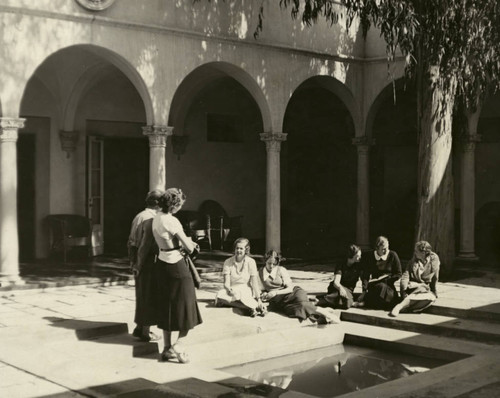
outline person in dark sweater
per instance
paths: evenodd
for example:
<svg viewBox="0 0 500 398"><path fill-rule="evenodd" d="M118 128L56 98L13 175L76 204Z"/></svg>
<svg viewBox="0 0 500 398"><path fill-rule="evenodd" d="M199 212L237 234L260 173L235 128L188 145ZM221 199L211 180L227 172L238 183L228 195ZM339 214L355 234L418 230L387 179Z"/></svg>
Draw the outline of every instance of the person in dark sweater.
<svg viewBox="0 0 500 398"><path fill-rule="evenodd" d="M353 244L349 246L346 261L338 264L335 269L334 279L329 283L327 290L327 294L317 295L318 302L315 304L322 307L329 307L337 309L348 309L352 306L354 301L353 294L356 285L362 274L362 268L360 264L362 253L360 248L356 245Z"/></svg>
<svg viewBox="0 0 500 398"><path fill-rule="evenodd" d="M360 307L364 306L376 309L390 310L398 301L398 294L394 283L401 278L402 273L400 260L396 252L389 249L389 242L387 238L383 236L379 236L376 240L375 245L375 250L366 254L363 258L363 268L362 281L363 293L354 306Z"/></svg>

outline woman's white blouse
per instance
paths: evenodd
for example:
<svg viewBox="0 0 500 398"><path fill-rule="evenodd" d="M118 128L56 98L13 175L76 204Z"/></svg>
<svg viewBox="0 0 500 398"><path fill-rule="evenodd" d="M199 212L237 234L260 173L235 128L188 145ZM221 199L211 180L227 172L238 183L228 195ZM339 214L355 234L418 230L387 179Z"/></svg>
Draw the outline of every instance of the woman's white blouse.
<svg viewBox="0 0 500 398"><path fill-rule="evenodd" d="M168 263L176 263L182 259L183 257L179 250L161 251L161 249L166 249L170 248L166 244L167 241L171 241L175 235L183 230L181 223L177 218L170 214L166 214L162 212L156 214L153 220L152 228L154 237L160 249L159 258L161 260Z"/></svg>

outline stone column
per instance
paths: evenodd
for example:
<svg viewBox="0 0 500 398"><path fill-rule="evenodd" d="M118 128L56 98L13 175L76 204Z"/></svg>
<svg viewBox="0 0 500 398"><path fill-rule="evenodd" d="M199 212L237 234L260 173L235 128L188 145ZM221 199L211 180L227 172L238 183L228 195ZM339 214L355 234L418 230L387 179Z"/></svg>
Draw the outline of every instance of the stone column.
<svg viewBox="0 0 500 398"><path fill-rule="evenodd" d="M165 154L167 138L173 134L173 127L156 125L152 126L147 126L143 127L143 134L149 138L150 153L149 186L150 190L158 189L162 190L166 190L166 167Z"/></svg>
<svg viewBox="0 0 500 398"><path fill-rule="evenodd" d="M478 257L475 254L475 236L474 232L475 226L475 149L476 143L480 141L480 136L475 134L476 128L470 129L471 125L469 128L472 134L467 135L462 143L461 172L460 201L460 249L458 257L463 260L477 261Z"/></svg>
<svg viewBox="0 0 500 398"><path fill-rule="evenodd" d="M280 251L281 245L281 209L280 186L280 158L281 142L286 140L287 134L279 132L269 132L260 134L261 140L266 143L267 159L267 176L266 199L266 250L273 250Z"/></svg>
<svg viewBox="0 0 500 398"><path fill-rule="evenodd" d="M17 149L16 144L18 137L18 130L24 126L25 119L13 118L0 118L0 231L0 286L23 283L19 275L19 251L18 236L17 213Z"/></svg>
<svg viewBox="0 0 500 398"><path fill-rule="evenodd" d="M362 137L357 137L352 140L352 143L357 146L357 203L356 226L356 243L363 249L370 249L369 223L370 225L369 214L370 201L369 194L369 158L370 146L374 144L374 140L366 136Z"/></svg>

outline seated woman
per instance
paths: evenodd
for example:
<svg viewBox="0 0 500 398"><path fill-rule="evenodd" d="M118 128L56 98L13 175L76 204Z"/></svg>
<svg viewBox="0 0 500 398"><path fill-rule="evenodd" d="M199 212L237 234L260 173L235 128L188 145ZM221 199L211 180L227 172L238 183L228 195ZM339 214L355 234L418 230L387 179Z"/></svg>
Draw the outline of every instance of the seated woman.
<svg viewBox="0 0 500 398"><path fill-rule="evenodd" d="M352 306L365 306L377 309L390 309L398 302L398 295L394 283L401 278L402 273L400 260L396 252L389 249L389 242L387 238L383 236L379 236L376 240L374 251L364 256L362 281L363 289L363 293L358 303L356 303Z"/></svg>
<svg viewBox="0 0 500 398"><path fill-rule="evenodd" d="M258 283L258 274L255 260L249 256L250 252L250 243L248 239L244 238L238 238L234 243L234 255L226 260L223 265L224 289L219 290L216 295L215 303L216 307L226 305L246 309L251 317L258 315L265 316L265 309L260 298L260 291Z"/></svg>
<svg viewBox="0 0 500 398"><path fill-rule="evenodd" d="M264 302L269 302L269 310L283 313L289 317L293 318L297 318L301 321L308 319L313 314L313 321L317 315L317 309L315 305L309 301L306 291L299 287L294 285L286 269L279 264L283 259L280 254L273 250L265 253L265 266L259 270L260 279L264 290L261 296Z"/></svg>
<svg viewBox="0 0 500 398"><path fill-rule="evenodd" d="M402 276L400 284L400 289L402 301L393 308L389 315L397 317L401 310L412 312L419 312L432 305L437 298L437 284L439 277L440 261L438 255L432 251L431 245L426 241L420 241L415 244L414 254Z"/></svg>
<svg viewBox="0 0 500 398"><path fill-rule="evenodd" d="M347 261L337 264L333 281L329 285L327 289L327 294L319 295L317 297L318 301L317 305L323 307L328 307L340 309L349 309L353 304L353 292L358 281L362 274L362 269L360 265L361 255L362 255L361 250L357 245L351 244L348 250Z"/></svg>

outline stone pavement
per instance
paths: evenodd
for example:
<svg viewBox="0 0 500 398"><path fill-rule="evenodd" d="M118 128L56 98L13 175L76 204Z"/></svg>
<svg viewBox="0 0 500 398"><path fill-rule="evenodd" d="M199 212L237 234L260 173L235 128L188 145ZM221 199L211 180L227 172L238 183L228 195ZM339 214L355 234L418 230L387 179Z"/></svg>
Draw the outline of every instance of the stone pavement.
<svg viewBox="0 0 500 398"><path fill-rule="evenodd" d="M174 362L162 363L157 360L163 343L139 343L128 334L133 328L134 290L133 280L103 281L89 285L73 285L57 288L17 289L0 291L0 397L42 397L121 396L154 397L160 388L162 396L220 396L236 391L227 387L227 381L245 383L220 369L225 367L334 345L342 342L417 353L425 356L450 359L454 362L427 372L352 393L347 396L404 396L483 397L500 395L500 368L498 359L500 338L500 275L493 271L467 268L453 280L439 284L440 298L427 314L403 314L394 321L381 311L353 309L341 313L342 323L322 327L273 314L263 318L248 318L229 308L212 307L213 294L221 287L221 275L216 272L203 273L202 287L198 292L198 299L204 322L189 334L187 345L193 361L185 366ZM297 264L288 266L294 281L312 294L323 292L332 277L331 266L326 264ZM278 391L284 397L305 396L291 391Z"/></svg>

